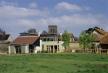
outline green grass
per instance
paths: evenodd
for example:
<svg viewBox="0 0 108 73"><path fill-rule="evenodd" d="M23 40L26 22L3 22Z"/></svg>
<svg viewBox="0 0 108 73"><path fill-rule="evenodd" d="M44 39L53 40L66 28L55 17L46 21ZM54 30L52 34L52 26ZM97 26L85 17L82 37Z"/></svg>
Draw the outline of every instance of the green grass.
<svg viewBox="0 0 108 73"><path fill-rule="evenodd" d="M103 55L89 54L39 54L35 55L18 55L4 56L0 56L0 73L108 73L108 57L107 55Z"/></svg>

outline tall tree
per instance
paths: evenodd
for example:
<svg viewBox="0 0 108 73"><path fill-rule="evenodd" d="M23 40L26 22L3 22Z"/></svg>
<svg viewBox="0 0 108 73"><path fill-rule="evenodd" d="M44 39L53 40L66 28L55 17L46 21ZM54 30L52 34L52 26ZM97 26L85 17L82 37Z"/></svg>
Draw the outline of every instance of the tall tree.
<svg viewBox="0 0 108 73"><path fill-rule="evenodd" d="M65 48L65 49L69 48L70 38L70 34L66 31L65 30L62 36L62 40L64 41L64 44L63 44Z"/></svg>
<svg viewBox="0 0 108 73"><path fill-rule="evenodd" d="M92 48L93 47L93 43L95 40L95 38L92 33L81 32L83 33L80 34L79 41L81 48L85 48L84 49L88 48Z"/></svg>

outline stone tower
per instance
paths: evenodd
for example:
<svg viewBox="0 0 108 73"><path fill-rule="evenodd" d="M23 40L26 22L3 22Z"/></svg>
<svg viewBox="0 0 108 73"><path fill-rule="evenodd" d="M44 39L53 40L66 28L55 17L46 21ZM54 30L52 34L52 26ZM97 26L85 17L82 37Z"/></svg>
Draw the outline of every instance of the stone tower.
<svg viewBox="0 0 108 73"><path fill-rule="evenodd" d="M57 25L49 25L48 28L48 33L51 34L57 34L58 32Z"/></svg>

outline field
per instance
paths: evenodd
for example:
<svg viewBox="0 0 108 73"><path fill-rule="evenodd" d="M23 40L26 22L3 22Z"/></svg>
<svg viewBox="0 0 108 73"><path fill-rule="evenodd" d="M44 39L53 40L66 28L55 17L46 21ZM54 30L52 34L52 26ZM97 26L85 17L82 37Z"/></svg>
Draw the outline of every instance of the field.
<svg viewBox="0 0 108 73"><path fill-rule="evenodd" d="M39 54L35 55L18 55L4 56L0 56L0 73L108 73L108 57L107 55L103 55L89 54Z"/></svg>

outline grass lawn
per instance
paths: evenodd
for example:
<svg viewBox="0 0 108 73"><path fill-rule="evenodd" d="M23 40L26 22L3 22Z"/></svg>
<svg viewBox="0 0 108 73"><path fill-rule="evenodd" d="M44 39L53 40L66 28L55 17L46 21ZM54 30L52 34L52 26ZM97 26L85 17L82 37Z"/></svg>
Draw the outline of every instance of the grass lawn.
<svg viewBox="0 0 108 73"><path fill-rule="evenodd" d="M107 55L103 55L89 54L39 54L35 55L18 55L4 56L0 56L0 73L108 73L108 57Z"/></svg>

